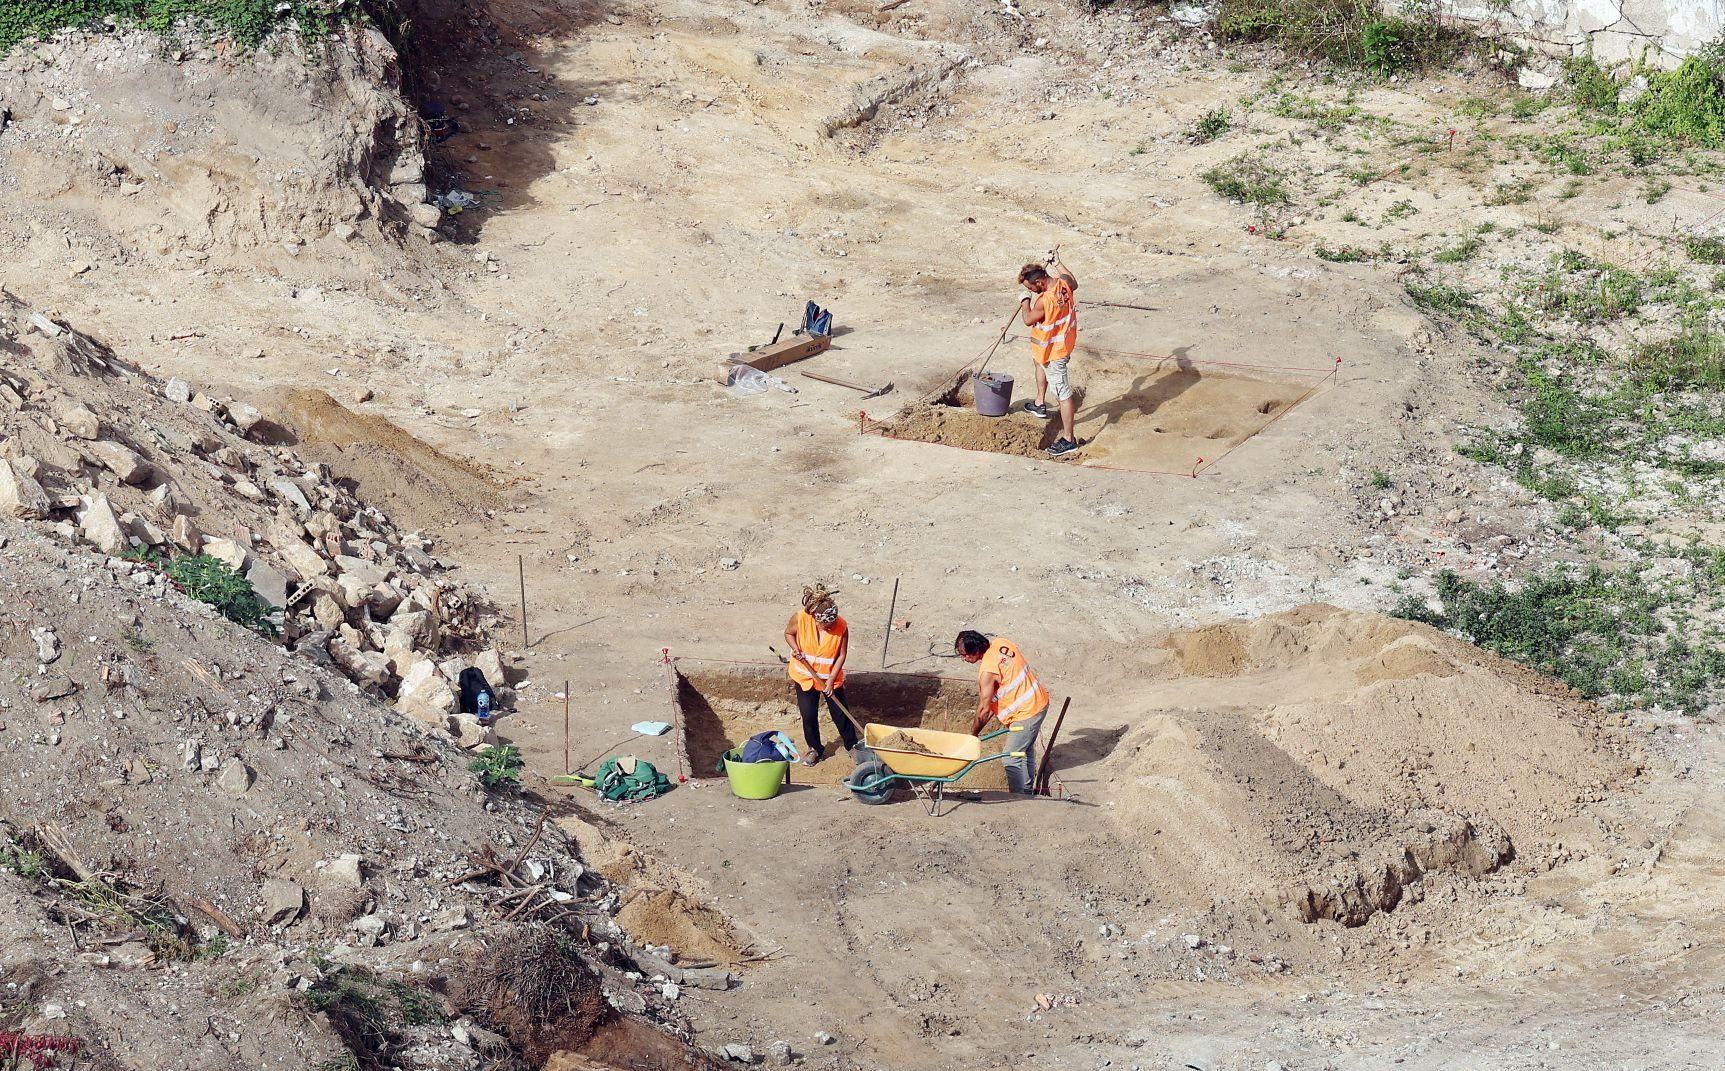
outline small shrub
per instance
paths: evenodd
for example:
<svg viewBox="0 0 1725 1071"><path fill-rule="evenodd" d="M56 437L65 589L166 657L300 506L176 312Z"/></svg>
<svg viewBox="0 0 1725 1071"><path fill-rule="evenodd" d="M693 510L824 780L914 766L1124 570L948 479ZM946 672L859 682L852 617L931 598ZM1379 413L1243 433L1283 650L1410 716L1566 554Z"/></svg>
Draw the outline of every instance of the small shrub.
<svg viewBox="0 0 1725 1071"><path fill-rule="evenodd" d="M1314 255L1322 260L1330 262L1363 262L1373 260L1375 255L1370 251L1354 245L1344 244L1334 248L1319 244L1314 249Z"/></svg>
<svg viewBox="0 0 1725 1071"><path fill-rule="evenodd" d="M1203 173L1201 177L1214 192L1227 199L1239 203L1263 206L1288 204L1292 199L1284 184L1286 174L1257 154L1247 152Z"/></svg>
<svg viewBox="0 0 1725 1071"><path fill-rule="evenodd" d="M1376 490L1387 490L1392 484L1391 478L1384 471L1374 469L1370 475L1369 482L1371 487Z"/></svg>
<svg viewBox="0 0 1725 1071"><path fill-rule="evenodd" d="M253 630L272 636L278 631L272 615L278 612L261 598L246 579L221 560L205 554L195 554L176 558L163 569L166 575L191 597L214 607L226 618Z"/></svg>
<svg viewBox="0 0 1725 1071"><path fill-rule="evenodd" d="M1290 52L1316 57L1340 66L1366 69L1381 77L1450 62L1471 39L1439 22L1435 5L1408 4L1395 17L1381 14L1370 0L1220 0L1216 23L1217 35L1225 40L1272 41Z"/></svg>
<svg viewBox="0 0 1725 1071"><path fill-rule="evenodd" d="M1589 56L1570 58L1563 62L1563 74L1570 100L1579 109L1614 115L1618 112L1619 88L1609 73L1602 68Z"/></svg>
<svg viewBox="0 0 1725 1071"><path fill-rule="evenodd" d="M1483 243L1478 237L1468 236L1452 247L1439 251L1432 256L1433 261L1439 263L1458 263L1471 259Z"/></svg>
<svg viewBox="0 0 1725 1071"><path fill-rule="evenodd" d="M1693 262L1715 265L1725 264L1725 235L1715 235L1713 236L1692 236L1685 240L1685 251Z"/></svg>
<svg viewBox="0 0 1725 1071"><path fill-rule="evenodd" d="M1188 133L1187 140L1192 144L1206 144L1224 135L1232 126L1231 116L1226 108L1218 107L1212 109L1196 121Z"/></svg>
<svg viewBox="0 0 1725 1071"><path fill-rule="evenodd" d="M469 763L468 769L476 774L488 790L519 787L522 769L524 764L519 748L513 744L491 747L482 752Z"/></svg>

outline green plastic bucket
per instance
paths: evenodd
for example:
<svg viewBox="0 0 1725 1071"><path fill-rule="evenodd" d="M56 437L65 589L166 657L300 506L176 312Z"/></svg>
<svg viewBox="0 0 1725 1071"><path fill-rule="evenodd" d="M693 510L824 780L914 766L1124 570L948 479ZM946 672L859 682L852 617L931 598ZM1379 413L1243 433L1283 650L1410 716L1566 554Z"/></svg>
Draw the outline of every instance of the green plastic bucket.
<svg viewBox="0 0 1725 1071"><path fill-rule="evenodd" d="M733 750L724 754L724 766L731 790L738 798L757 800L771 799L777 797L787 779L790 763L785 761L746 763L738 761L738 753Z"/></svg>

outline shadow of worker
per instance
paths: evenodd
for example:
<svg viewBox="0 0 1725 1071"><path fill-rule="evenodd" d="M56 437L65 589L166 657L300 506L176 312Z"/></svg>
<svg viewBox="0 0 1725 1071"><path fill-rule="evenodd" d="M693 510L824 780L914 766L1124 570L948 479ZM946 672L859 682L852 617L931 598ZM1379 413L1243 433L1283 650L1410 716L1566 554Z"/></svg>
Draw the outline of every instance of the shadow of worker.
<svg viewBox="0 0 1725 1071"><path fill-rule="evenodd" d="M1122 394L1076 414L1075 424L1087 424L1099 418L1102 422L1087 438L1093 442L1111 426L1126 415L1149 416L1200 382L1202 377L1189 355L1189 346L1176 348L1169 357L1155 359L1153 367L1135 378L1129 388Z"/></svg>

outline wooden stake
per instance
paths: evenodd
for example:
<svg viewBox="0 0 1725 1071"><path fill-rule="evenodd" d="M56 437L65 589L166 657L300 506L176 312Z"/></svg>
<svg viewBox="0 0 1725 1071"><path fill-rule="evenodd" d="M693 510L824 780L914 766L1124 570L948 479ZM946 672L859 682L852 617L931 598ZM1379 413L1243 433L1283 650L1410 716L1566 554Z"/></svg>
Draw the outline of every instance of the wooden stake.
<svg viewBox="0 0 1725 1071"><path fill-rule="evenodd" d="M525 594L524 559L523 555L518 555L518 576L520 587L522 641L524 652L529 646L527 616L527 607Z"/></svg>
<svg viewBox="0 0 1725 1071"><path fill-rule="evenodd" d="M572 773L569 767L570 760L570 683L567 679L564 683L563 696L563 735L565 762L565 773Z"/></svg>
<svg viewBox="0 0 1725 1071"><path fill-rule="evenodd" d="M881 667L884 671L887 666L887 653L896 610L896 598L901 578L895 577L885 634L883 636L883 643L881 661Z"/></svg>

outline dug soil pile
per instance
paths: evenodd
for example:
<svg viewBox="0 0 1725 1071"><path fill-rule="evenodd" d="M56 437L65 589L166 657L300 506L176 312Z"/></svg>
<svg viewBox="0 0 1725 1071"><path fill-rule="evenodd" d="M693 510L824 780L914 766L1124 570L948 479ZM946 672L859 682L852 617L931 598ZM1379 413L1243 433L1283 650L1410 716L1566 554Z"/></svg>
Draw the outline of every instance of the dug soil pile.
<svg viewBox="0 0 1725 1071"><path fill-rule="evenodd" d="M1313 604L1252 622L1228 623L1172 635L1165 643L1173 655L1168 707L1151 712L1127 733L1111 763L1114 807L1125 843L1159 856L1184 850L1203 862L1186 873L1190 895L1208 898L1219 888L1234 890L1308 922L1331 918L1351 926L1427 894L1433 881L1480 878L1512 859L1534 862L1554 852L1560 827L1588 803L1624 786L1638 771L1636 757L1612 732L1620 721L1553 682L1422 625Z"/></svg>

